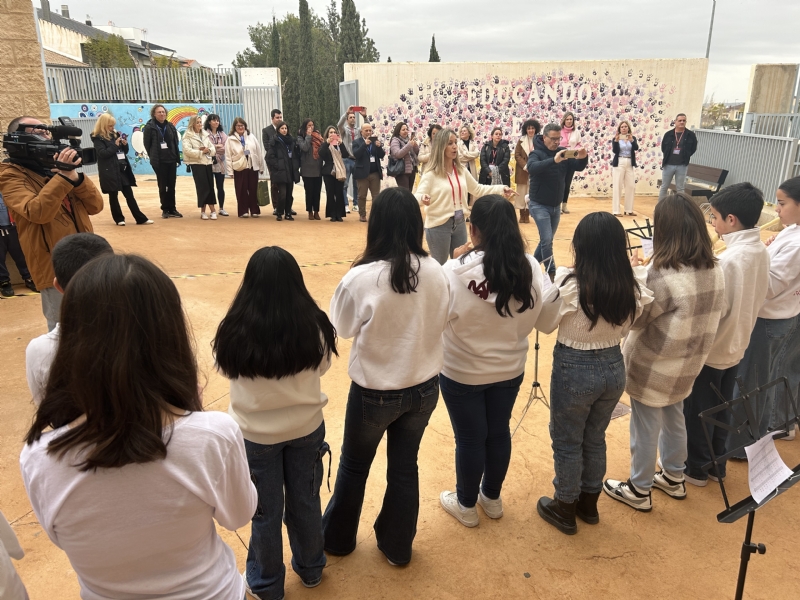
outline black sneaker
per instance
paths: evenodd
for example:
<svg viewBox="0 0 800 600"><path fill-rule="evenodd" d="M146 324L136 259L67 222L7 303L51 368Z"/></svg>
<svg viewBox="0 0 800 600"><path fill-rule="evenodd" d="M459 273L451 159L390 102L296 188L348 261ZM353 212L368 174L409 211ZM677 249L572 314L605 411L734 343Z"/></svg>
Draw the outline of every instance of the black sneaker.
<svg viewBox="0 0 800 600"><path fill-rule="evenodd" d="M273 216L278 216L278 212L276 208L274 211L273 209Z"/></svg>
<svg viewBox="0 0 800 600"><path fill-rule="evenodd" d="M294 219L292 215L292 214L287 214L285 217L285 220L293 221ZM297 213L292 213L295 214Z"/></svg>
<svg viewBox="0 0 800 600"><path fill-rule="evenodd" d="M11 297L15 295L15 292L9 280L0 282L0 295L7 297Z"/></svg>
<svg viewBox="0 0 800 600"><path fill-rule="evenodd" d="M170 212L169 210L170 217L175 218L181 218L184 216L176 210L171 210Z"/></svg>
<svg viewBox="0 0 800 600"><path fill-rule="evenodd" d="M161 215L163 219L167 219L171 216L169 211L162 211L162 215Z"/></svg>
<svg viewBox="0 0 800 600"><path fill-rule="evenodd" d="M35 285L34 281L30 278L29 278L24 281L25 286L30 290L35 293L39 293L39 292Z"/></svg>
<svg viewBox="0 0 800 600"><path fill-rule="evenodd" d="M293 210L290 211L292 216L294 216L298 214Z"/></svg>
<svg viewBox="0 0 800 600"><path fill-rule="evenodd" d="M277 215L276 218L277 221L282 221L283 219L281 215Z"/></svg>

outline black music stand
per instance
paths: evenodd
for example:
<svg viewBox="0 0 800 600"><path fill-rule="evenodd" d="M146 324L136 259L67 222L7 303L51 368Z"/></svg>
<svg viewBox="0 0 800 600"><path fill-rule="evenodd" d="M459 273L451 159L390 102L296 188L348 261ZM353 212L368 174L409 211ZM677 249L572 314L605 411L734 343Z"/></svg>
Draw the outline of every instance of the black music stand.
<svg viewBox="0 0 800 600"><path fill-rule="evenodd" d="M633 255L633 251L642 247L641 241L638 245L632 245L631 236L639 239L634 241L645 239L652 239L653 235L653 230L649 218L645 218L645 225L641 226L634 220L635 227L631 228L625 229L627 242L627 249L631 255Z"/></svg>
<svg viewBox="0 0 800 600"><path fill-rule="evenodd" d="M745 447L761 439L760 425L764 410L758 401L759 395L774 388L777 395L782 389L785 395L784 423L780 428L765 434L777 438L786 436L798 422L798 398L793 395L786 377L782 377L744 393L743 381L737 377L740 393L740 397L726 402L716 387L712 384L710 385L721 401L720 405L704 411L699 414L708 446L713 460L702 467L704 471L718 474L717 468L721 460L726 460ZM751 495L732 505L729 502L722 477L717 477L726 509L716 516L719 523L732 523L747 515L748 519L741 552L740 563L735 600L742 600L748 563L751 555L755 553L763 554L767 551L765 545L751 543L755 511L786 491L800 481L800 465L797 465L787 479L777 486L776 490L758 504ZM709 429L712 425L739 434L747 431L752 441L732 449L720 457L715 455ZM732 408L741 405L745 413L745 418L738 423ZM723 419L732 415L731 423L716 417L721 413Z"/></svg>

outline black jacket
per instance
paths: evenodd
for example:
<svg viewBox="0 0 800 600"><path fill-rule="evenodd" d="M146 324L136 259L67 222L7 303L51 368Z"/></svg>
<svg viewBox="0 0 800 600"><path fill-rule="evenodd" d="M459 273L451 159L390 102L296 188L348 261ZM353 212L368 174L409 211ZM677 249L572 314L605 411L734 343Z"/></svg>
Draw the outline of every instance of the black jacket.
<svg viewBox="0 0 800 600"><path fill-rule="evenodd" d="M610 166L617 167L619 162L620 148L619 142L612 138L612 149L614 156ZM636 152L639 148L638 143L635 136L632 136L631 149L631 163L632 167L637 167L636 158Z"/></svg>
<svg viewBox="0 0 800 600"><path fill-rule="evenodd" d="M123 187L137 185L127 155L128 145L116 145L115 141L119 134L113 138L108 140L99 136L92 136L91 139L94 145L97 159L98 174L100 182L101 191L105 193L122 191ZM116 157L118 152L123 152L125 156L124 160L120 160Z"/></svg>
<svg viewBox="0 0 800 600"><path fill-rule="evenodd" d="M289 136L287 136L288 143L285 144L278 135L271 138L271 144L267 153L267 163L270 173L271 181L275 183L297 183L300 181L299 170L296 166L295 162L297 153L295 146L295 140ZM290 152L293 156L288 156Z"/></svg>
<svg viewBox="0 0 800 600"><path fill-rule="evenodd" d="M682 165L688 165L692 155L697 151L697 139L695 134L689 129L685 129L684 133L681 140L681 147L680 156ZM675 129L672 129L664 134L661 145L663 155L662 164L662 168L667 165L676 142Z"/></svg>
<svg viewBox="0 0 800 600"><path fill-rule="evenodd" d="M276 131L274 125L270 125L262 130L262 146L265 152L265 160L267 159L272 142L276 135Z"/></svg>
<svg viewBox="0 0 800 600"><path fill-rule="evenodd" d="M160 161L161 144L162 138L161 132L156 124L155 119L150 119L145 126L143 130L143 136L144 146L149 158L151 164L154 169L158 168ZM170 122L165 120L166 131L164 137L169 149L175 157L176 168L180 164L179 137L176 127Z"/></svg>
<svg viewBox="0 0 800 600"><path fill-rule="evenodd" d="M510 178L509 163L511 156L511 151L508 141L501 139L498 144L494 164L498 167L502 182L506 186L510 186ZM492 152L494 150L491 139L482 146L480 157L480 164L479 183L487 184L491 184L491 173L489 167L492 162Z"/></svg>
<svg viewBox="0 0 800 600"><path fill-rule="evenodd" d="M334 165L333 158L330 150L330 146L327 142L323 142L320 146L318 153L321 160L322 160L321 173L323 175L331 175L332 169ZM339 146L339 150L343 159L352 158L344 144L340 142Z"/></svg>
<svg viewBox="0 0 800 600"><path fill-rule="evenodd" d="M383 147L377 147L373 141L372 145L372 154L370 154L367 144L363 137L359 136L352 142L353 156L355 160L355 164L353 172L356 180L368 179L370 172L370 156L374 156L379 163L385 157L385 151ZM382 168L379 168L378 172L380 179L384 178Z"/></svg>
<svg viewBox="0 0 800 600"><path fill-rule="evenodd" d="M566 174L568 170L577 171L583 171L588 163L588 156L582 159L569 159L556 163L554 159L555 155L564 148L560 147L554 151L549 150L544 143L542 135L537 135L534 139L534 151L529 154L527 165L529 180L529 199L539 204L555 207L563 202Z"/></svg>

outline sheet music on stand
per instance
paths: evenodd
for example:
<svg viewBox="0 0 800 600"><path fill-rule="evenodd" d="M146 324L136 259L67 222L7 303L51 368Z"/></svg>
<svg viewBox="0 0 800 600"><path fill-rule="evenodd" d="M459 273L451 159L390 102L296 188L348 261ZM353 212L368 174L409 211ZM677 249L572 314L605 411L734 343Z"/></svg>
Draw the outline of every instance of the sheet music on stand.
<svg viewBox="0 0 800 600"><path fill-rule="evenodd" d="M773 435L769 434L751 445L744 448L748 459L748 471L749 487L753 498L759 505L777 489L779 485L792 476L793 472L784 462L777 450Z"/></svg>

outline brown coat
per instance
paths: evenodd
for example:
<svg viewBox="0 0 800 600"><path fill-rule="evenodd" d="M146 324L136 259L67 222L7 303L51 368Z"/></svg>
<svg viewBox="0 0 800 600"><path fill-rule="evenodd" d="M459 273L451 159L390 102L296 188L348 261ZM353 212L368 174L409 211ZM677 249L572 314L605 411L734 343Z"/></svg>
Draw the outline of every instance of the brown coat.
<svg viewBox="0 0 800 600"><path fill-rule="evenodd" d="M528 154L525 150L522 143L522 139L521 137L516 146L514 154L515 158L515 171L514 176L517 186L517 190L524 189L526 194L529 181L528 172L523 168L527 163ZM523 185L523 188L518 187Z"/></svg>
<svg viewBox="0 0 800 600"><path fill-rule="evenodd" d="M70 234L93 231L89 215L98 214L103 208L103 200L99 191L92 181L84 177L79 185L75 186L66 178L56 175L48 179L20 166L9 163L0 163L0 192L17 226L20 242L32 277L39 291L53 286L54 273L51 260L51 251L57 242ZM65 197L69 198L73 210L70 214L63 202Z"/></svg>

